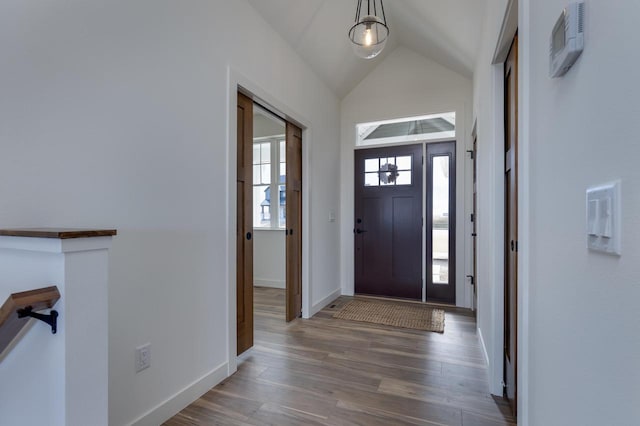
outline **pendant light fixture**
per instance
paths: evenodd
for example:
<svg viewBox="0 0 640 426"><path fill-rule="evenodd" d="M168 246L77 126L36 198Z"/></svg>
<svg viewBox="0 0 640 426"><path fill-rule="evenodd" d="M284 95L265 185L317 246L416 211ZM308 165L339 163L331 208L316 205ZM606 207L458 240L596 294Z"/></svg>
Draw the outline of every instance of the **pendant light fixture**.
<svg viewBox="0 0 640 426"><path fill-rule="evenodd" d="M356 55L365 59L370 59L376 57L383 49L389 36L389 29L387 25L384 7L381 0L358 0L355 20L355 24L349 29L349 36Z"/></svg>

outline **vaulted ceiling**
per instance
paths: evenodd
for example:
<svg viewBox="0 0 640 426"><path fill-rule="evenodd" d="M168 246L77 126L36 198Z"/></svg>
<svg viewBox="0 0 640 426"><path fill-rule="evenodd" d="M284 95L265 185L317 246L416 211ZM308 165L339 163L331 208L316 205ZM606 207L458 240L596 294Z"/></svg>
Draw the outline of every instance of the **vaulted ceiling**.
<svg viewBox="0 0 640 426"><path fill-rule="evenodd" d="M396 47L401 45L411 49L467 77L471 77L481 32L486 0L383 0L390 31L390 36L386 48L378 57L371 60L360 59L353 54L347 35L348 30L354 22L357 0L248 0L263 18L297 51L340 98L344 97Z"/></svg>

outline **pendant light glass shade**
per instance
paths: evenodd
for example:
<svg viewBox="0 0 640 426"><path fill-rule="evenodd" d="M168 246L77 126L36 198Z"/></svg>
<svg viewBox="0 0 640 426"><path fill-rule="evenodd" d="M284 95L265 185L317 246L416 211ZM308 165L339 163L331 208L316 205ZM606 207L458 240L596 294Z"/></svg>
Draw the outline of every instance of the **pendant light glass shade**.
<svg viewBox="0 0 640 426"><path fill-rule="evenodd" d="M386 22L382 0L359 0L356 15L355 23L349 31L349 37L356 55L365 59L370 59L375 57L384 49L389 35L389 29ZM361 18L361 13L367 12L365 16ZM364 5L365 11L362 10Z"/></svg>

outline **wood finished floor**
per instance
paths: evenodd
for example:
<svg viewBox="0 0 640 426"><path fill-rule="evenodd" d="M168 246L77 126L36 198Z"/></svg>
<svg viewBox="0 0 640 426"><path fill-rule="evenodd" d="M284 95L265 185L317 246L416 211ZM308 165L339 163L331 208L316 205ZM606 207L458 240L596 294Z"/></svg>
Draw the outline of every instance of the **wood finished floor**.
<svg viewBox="0 0 640 426"><path fill-rule="evenodd" d="M238 371L167 422L166 426L201 425L329 425L333 426L360 425L366 426L417 425L493 426L515 424L506 402L489 394L487 372L476 333L475 320L471 314L457 309L446 309L444 334L404 329L332 318L333 313L352 298L342 297L309 320L297 320L288 324L284 321L284 290L255 288L255 347L239 357Z"/></svg>

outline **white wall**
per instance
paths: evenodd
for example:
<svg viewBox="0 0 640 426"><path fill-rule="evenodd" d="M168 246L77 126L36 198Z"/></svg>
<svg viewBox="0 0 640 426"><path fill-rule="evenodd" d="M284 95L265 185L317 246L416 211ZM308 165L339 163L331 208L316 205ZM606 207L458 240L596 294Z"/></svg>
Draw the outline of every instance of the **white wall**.
<svg viewBox="0 0 640 426"><path fill-rule="evenodd" d="M640 154L636 130L633 125L640 113L637 100L640 94L636 71L640 64L639 56L629 53L628 42L636 38L635 22L640 18L640 4L633 0L620 0L613 4L586 0L586 49L572 70L562 79L548 79L548 42L550 31L566 2L559 0L520 0L520 165L520 292L519 359L520 425L620 425L635 424L640 416L640 372L636 366L640 355L640 320L637 314L637 301L640 296L640 271L638 267L640 226L637 214L640 209L640 172L636 164ZM490 65L506 1L490 1L480 57L474 77L474 111L478 119L480 215L499 217L502 191L499 167L503 135L495 115L501 105L501 69ZM479 215L479 290L478 325L490 358L490 369L497 373L503 367L500 353L490 349L501 345L502 335L495 332L495 325L502 326L501 275L501 221ZM615 180L622 179L622 257L597 254L586 249L585 192L588 187Z"/></svg>
<svg viewBox="0 0 640 426"><path fill-rule="evenodd" d="M354 151L356 139L356 124L367 122L454 111L456 112L457 142L457 234L456 238L457 278L457 304L461 306L471 306L471 289L464 277L469 270L468 243L468 204L470 185L468 180L471 163L465 151L470 148L472 85L470 80L404 47L398 47L348 95L342 100L341 111L342 117L341 132L341 216L343 220L341 227L341 281L343 294L354 294L354 244L353 240L354 216Z"/></svg>
<svg viewBox="0 0 640 426"><path fill-rule="evenodd" d="M285 230L264 230L254 229L254 285L259 286L286 289L286 241Z"/></svg>
<svg viewBox="0 0 640 426"><path fill-rule="evenodd" d="M196 384L204 389L226 375L228 318L227 280L231 280L224 242L229 232L224 221L232 207L227 202L228 177L235 175L227 161L228 115L228 68L235 70L289 109L307 120L305 177L314 190L309 192L308 253L314 264L308 265L311 305L339 291L338 227L326 218L328 209L338 209L339 101L282 39L243 1L126 1L92 2L68 0L47 4L33 0L9 0L0 5L0 50L2 54L0 113L0 138L3 150L0 162L1 226L36 226L118 227L111 254L109 301L110 425L126 425L151 412L141 423L157 423L197 395ZM152 367L134 375L134 347L151 342Z"/></svg>
<svg viewBox="0 0 640 426"><path fill-rule="evenodd" d="M586 1L586 46L583 55L563 79L548 79L548 42L550 31L566 2L559 0L523 1L529 12L530 35L524 41L530 55L523 72L530 85L530 132L524 136L529 152L528 162L530 235L529 252L524 254L530 264L529 323L529 408L531 425L626 425L637 424L640 417L640 368L640 317L637 310L640 297L640 221L638 214L640 210L640 147L636 123L640 114L638 71L640 60L630 42L638 39L637 23L640 19L640 3L636 0L618 0L614 2ZM622 257L600 255L586 250L585 189L616 179L622 179Z"/></svg>

